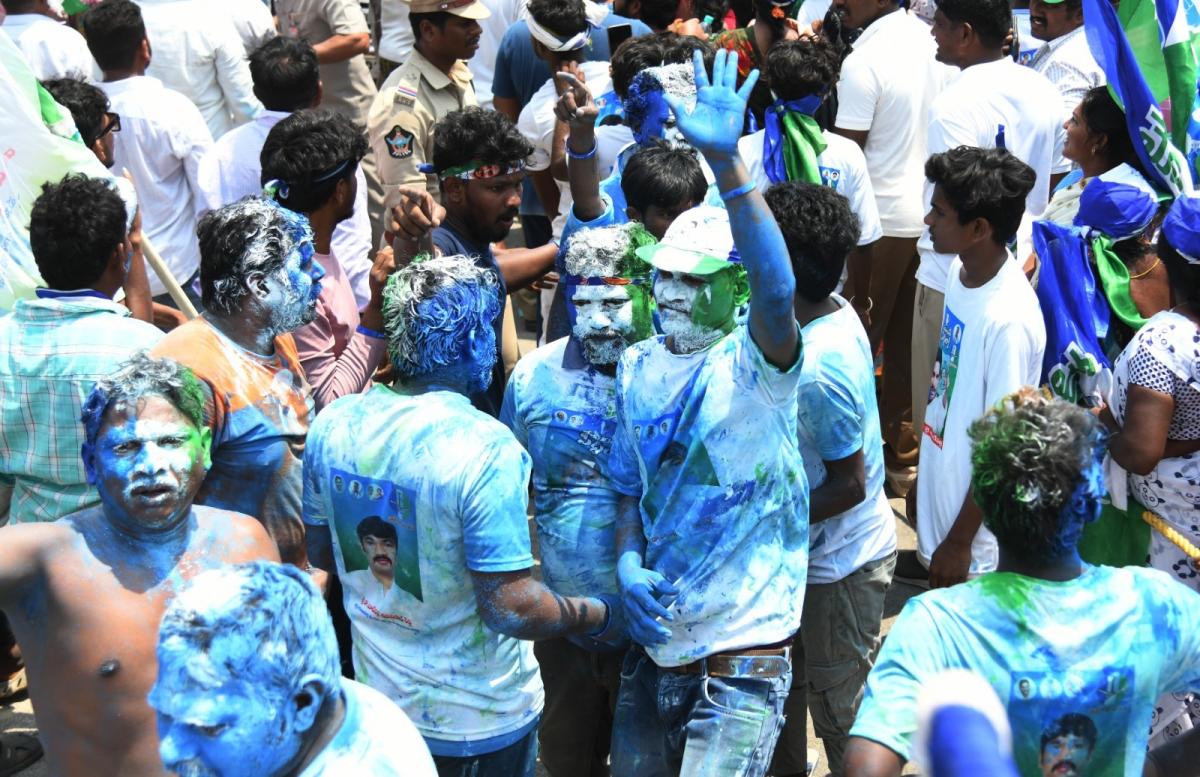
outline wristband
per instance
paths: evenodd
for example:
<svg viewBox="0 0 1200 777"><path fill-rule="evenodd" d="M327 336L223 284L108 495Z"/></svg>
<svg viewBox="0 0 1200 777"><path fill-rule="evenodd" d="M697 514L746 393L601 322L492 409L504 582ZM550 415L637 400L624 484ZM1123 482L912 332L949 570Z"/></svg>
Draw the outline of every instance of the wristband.
<svg viewBox="0 0 1200 777"><path fill-rule="evenodd" d="M746 195L757 188L757 184L751 180L729 191L720 193L721 201L728 202L739 197Z"/></svg>
<svg viewBox="0 0 1200 777"><path fill-rule="evenodd" d="M386 340L387 338L386 334L377 331L364 326L360 324L357 326L356 331L361 334L375 339Z"/></svg>
<svg viewBox="0 0 1200 777"><path fill-rule="evenodd" d="M565 147L566 154L570 159L579 160L587 160L592 158L596 155L598 147L597 143L593 143L591 150L583 153L574 152L571 148L568 142Z"/></svg>

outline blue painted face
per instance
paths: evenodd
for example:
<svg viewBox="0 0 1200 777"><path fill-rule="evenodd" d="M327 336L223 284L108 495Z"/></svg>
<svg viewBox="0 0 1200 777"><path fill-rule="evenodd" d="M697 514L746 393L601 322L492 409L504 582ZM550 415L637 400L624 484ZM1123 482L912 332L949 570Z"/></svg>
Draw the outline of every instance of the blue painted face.
<svg viewBox="0 0 1200 777"><path fill-rule="evenodd" d="M109 408L94 444L84 455L89 482L96 486L107 513L116 520L141 530L159 531L172 527L186 514L210 464L211 431L206 428L200 430L168 400L158 395L145 395L135 406L123 405Z"/></svg>
<svg viewBox="0 0 1200 777"><path fill-rule="evenodd" d="M326 273L314 257L314 247L310 236L306 236L289 256L281 270L271 282L272 290L272 322L276 332L281 333L290 332L312 321L316 315L316 303L321 291L321 280Z"/></svg>
<svg viewBox="0 0 1200 777"><path fill-rule="evenodd" d="M159 644L159 677L149 696L149 704L156 710L160 755L167 770L184 777L251 775L259 777L282 775L301 749L308 726L299 721L288 689L278 687L270 677L242 677L213 686L210 677L226 675L221 666L221 643L236 643L246 635L230 634L216 637L207 656L189 645L173 646ZM233 649L240 655L249 648L239 644Z"/></svg>

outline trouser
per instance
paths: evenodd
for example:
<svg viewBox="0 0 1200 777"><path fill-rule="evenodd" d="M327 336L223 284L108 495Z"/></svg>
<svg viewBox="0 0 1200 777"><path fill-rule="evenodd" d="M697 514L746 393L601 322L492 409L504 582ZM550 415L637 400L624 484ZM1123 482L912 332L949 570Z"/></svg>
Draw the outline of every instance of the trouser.
<svg viewBox="0 0 1200 777"><path fill-rule="evenodd" d="M536 731L532 730L521 739L509 746L497 751L481 755L462 757L436 756L432 757L439 777L535 777L537 754Z"/></svg>
<svg viewBox="0 0 1200 777"><path fill-rule="evenodd" d="M535 642L534 647L545 689L545 705L539 731L541 761L552 777L605 777L609 775L608 760L624 650L602 653L589 651L564 638Z"/></svg>
<svg viewBox="0 0 1200 777"><path fill-rule="evenodd" d="M883 343L881 389L879 399L879 412L887 467L894 469L916 465L919 449L919 437L913 430L912 334L916 284L915 275L919 259L916 249L917 239L885 236L874 243L869 295L872 300L870 342L874 354Z"/></svg>
<svg viewBox="0 0 1200 777"><path fill-rule="evenodd" d="M806 591L801 628L793 643L793 680L785 708L785 723L770 771L779 777L805 773L807 756L806 710L811 713L815 734L823 740L831 776L840 777L848 736L864 692L867 677L873 665L880 642L880 631L886 595L896 563L895 552L885 557L869 562L841 580L827 584L808 584Z"/></svg>
<svg viewBox="0 0 1200 777"><path fill-rule="evenodd" d="M919 441L923 431L925 412L928 404L932 370L938 353L945 295L918 281L915 296L911 341L912 355L912 427Z"/></svg>
<svg viewBox="0 0 1200 777"><path fill-rule="evenodd" d="M621 777L662 777L684 775L690 777L761 777L765 774L783 721L783 708L791 681L791 669L783 665L775 677L761 677L742 673L734 677L717 676L707 672L687 674L659 668L642 649L635 647L628 652L623 663L613 734L612 773ZM773 660L787 662L787 658L777 655Z"/></svg>

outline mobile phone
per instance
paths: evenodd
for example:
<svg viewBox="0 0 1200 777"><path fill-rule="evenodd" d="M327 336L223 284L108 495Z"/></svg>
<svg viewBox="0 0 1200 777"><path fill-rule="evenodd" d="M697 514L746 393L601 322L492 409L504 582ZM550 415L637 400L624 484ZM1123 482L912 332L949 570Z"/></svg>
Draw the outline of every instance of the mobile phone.
<svg viewBox="0 0 1200 777"><path fill-rule="evenodd" d="M632 36L633 32L631 24L626 23L624 24L618 24L608 27L607 32L610 56L617 49L619 45Z"/></svg>
<svg viewBox="0 0 1200 777"><path fill-rule="evenodd" d="M1030 12L1028 8L1014 8L1011 13L1013 38L1010 51L1010 55L1015 62L1023 63L1022 48L1023 41L1031 39Z"/></svg>

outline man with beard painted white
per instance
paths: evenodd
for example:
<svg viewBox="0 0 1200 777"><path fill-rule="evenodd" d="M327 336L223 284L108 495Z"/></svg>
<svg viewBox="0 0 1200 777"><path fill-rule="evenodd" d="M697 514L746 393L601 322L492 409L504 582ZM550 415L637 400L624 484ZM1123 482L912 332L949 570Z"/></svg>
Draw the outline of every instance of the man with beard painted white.
<svg viewBox="0 0 1200 777"><path fill-rule="evenodd" d="M153 349L156 355L172 357L194 370L205 392L205 423L212 435L212 466L197 496L197 503L237 511L258 518L278 544L282 559L303 568L308 567L301 514L303 449L313 410L312 392L304 377L291 332L314 319L324 271L314 259L313 235L305 218L266 199L249 197L205 215L198 228L201 258L200 279L205 313L170 333Z"/></svg>
<svg viewBox="0 0 1200 777"><path fill-rule="evenodd" d="M573 334L542 347L519 362L506 389L500 417L532 457L532 478L543 580L552 590L575 597L616 593L615 523L620 494L611 484L608 458L616 422L615 374L617 361L629 345L652 335L651 266L636 256L636 249L656 242L640 224L625 224L577 231L565 255L564 285ZM607 645L580 636L539 641L534 646L546 689L546 706L540 730L541 760L553 777L606 774L611 739L612 719L627 641Z"/></svg>

